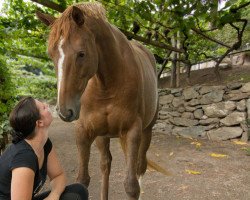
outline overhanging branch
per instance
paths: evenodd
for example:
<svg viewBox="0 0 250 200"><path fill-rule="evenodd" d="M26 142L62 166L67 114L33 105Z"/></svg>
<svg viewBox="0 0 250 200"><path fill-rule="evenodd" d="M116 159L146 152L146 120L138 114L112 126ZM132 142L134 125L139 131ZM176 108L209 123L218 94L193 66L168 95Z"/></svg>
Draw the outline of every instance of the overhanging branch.
<svg viewBox="0 0 250 200"><path fill-rule="evenodd" d="M16 50L11 49L7 51L7 52L22 56L26 56L27 57L39 59L47 61L51 61L50 60L49 58L45 56L32 53L30 53L21 49L14 49Z"/></svg>
<svg viewBox="0 0 250 200"><path fill-rule="evenodd" d="M63 12L65 9L61 6L60 5L53 2L49 0L31 0L31 1L42 5L46 7L51 8L51 9L59 12Z"/></svg>
<svg viewBox="0 0 250 200"><path fill-rule="evenodd" d="M208 36L201 31L195 28L192 28L192 30L196 33L209 40L221 45L225 47L230 48L230 46L223 43L222 42Z"/></svg>
<svg viewBox="0 0 250 200"><path fill-rule="evenodd" d="M119 30L122 31L124 35L128 36L126 37L131 37L136 40L144 43L150 45L160 48L182 53L185 51L181 49L178 49L169 45L167 45L163 43L150 40L149 40L146 38L142 37L138 35L134 35L134 34L128 31L126 31L122 29ZM35 2L59 12L63 12L64 10L65 9L58 4L54 3L49 0L32 0L30 1Z"/></svg>

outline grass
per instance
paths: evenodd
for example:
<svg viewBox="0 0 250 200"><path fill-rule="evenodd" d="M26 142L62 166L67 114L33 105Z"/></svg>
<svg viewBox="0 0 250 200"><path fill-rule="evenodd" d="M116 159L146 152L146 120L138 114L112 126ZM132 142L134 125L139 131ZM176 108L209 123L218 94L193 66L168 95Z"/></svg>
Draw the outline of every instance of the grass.
<svg viewBox="0 0 250 200"><path fill-rule="evenodd" d="M246 155L249 156L250 156L250 148L247 148L246 151Z"/></svg>
<svg viewBox="0 0 250 200"><path fill-rule="evenodd" d="M225 78L225 79L227 82L232 81L239 81L246 82L250 82L250 74L244 74L236 75L238 74L234 75L236 74L232 74Z"/></svg>

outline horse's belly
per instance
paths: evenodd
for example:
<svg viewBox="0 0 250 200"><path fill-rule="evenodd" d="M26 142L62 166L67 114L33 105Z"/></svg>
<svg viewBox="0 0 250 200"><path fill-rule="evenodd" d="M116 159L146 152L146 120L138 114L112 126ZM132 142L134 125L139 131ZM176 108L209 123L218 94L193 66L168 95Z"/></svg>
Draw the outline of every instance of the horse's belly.
<svg viewBox="0 0 250 200"><path fill-rule="evenodd" d="M143 85L144 85L142 101L141 102L143 117L142 115L143 121L143 128L145 128L149 125L151 124L151 123L154 119L157 111L158 103L158 95L157 82L156 78L153 73L153 69L149 69L152 70L151 73L145 75Z"/></svg>

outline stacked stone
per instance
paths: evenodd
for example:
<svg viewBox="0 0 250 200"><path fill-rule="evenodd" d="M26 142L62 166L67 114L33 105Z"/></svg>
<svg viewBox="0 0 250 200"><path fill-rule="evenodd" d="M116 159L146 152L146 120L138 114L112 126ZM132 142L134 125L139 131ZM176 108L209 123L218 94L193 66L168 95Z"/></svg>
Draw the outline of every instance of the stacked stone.
<svg viewBox="0 0 250 200"><path fill-rule="evenodd" d="M160 107L158 119L154 129L157 132L170 133L176 135L180 135L184 137L199 138L207 138L213 140L226 140L236 138L242 138L243 141L247 141L249 137L248 134L248 121L250 121L250 82L248 83L232 83L225 86L195 86L187 88L169 89L163 89L159 90L159 101Z"/></svg>

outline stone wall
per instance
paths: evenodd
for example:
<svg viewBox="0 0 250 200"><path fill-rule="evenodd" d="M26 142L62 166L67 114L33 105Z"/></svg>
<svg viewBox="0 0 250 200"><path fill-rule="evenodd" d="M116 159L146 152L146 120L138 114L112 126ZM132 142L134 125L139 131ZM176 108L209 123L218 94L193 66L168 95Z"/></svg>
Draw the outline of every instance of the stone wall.
<svg viewBox="0 0 250 200"><path fill-rule="evenodd" d="M232 83L225 86L197 86L181 89L182 88L174 89L163 89L159 90L159 102L160 106L158 120L154 127L154 131L168 133L185 137L198 138L205 138L213 140L226 140L236 138L240 138L244 141L247 141L249 137L248 133L250 117L250 82L248 83Z"/></svg>

